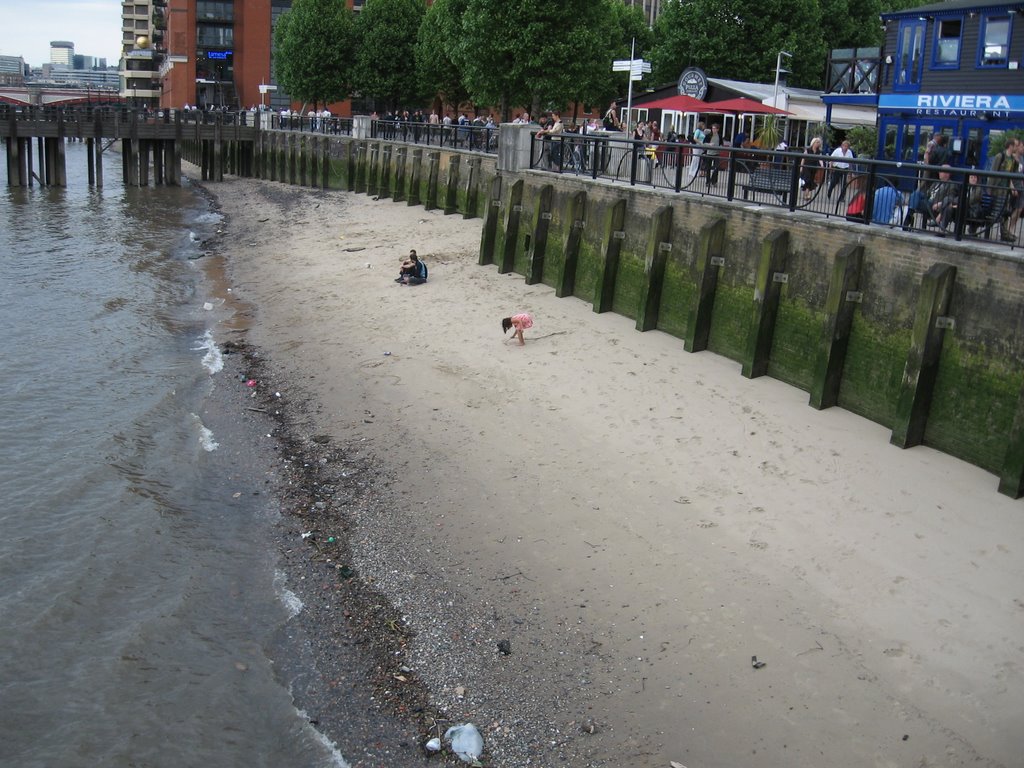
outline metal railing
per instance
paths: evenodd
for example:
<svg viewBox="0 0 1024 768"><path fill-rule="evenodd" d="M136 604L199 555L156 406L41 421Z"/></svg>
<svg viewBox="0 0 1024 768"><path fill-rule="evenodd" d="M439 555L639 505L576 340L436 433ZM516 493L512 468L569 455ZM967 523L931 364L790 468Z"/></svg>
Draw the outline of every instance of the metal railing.
<svg viewBox="0 0 1024 768"><path fill-rule="evenodd" d="M932 166L854 158L846 169L835 167L830 156L751 148L713 147L703 144L634 141L601 136L566 133L532 138L530 168L541 171L586 176L599 181L649 187L670 192L745 201L760 206L773 207L866 224L934 234L959 240L995 240L1015 246L1022 244L1019 220L1024 199L1024 174L950 168L948 182L937 188L939 168Z"/></svg>
<svg viewBox="0 0 1024 768"><path fill-rule="evenodd" d="M256 113L269 117L269 129L293 131L303 133L315 133L325 135L338 135L351 136L353 132L353 119L349 117L326 117L294 114L290 115L283 115L273 112Z"/></svg>
<svg viewBox="0 0 1024 768"><path fill-rule="evenodd" d="M446 147L493 154L497 153L499 133L498 126L458 125L446 125L400 120L378 120L371 123L371 138L441 147Z"/></svg>

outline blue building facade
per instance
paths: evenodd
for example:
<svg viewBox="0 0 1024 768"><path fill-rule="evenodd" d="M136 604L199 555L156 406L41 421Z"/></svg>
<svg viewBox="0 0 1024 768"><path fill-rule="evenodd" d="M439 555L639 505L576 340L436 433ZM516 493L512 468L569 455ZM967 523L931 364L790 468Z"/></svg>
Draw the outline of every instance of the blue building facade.
<svg viewBox="0 0 1024 768"><path fill-rule="evenodd" d="M879 158L918 163L932 134L947 134L954 166L987 168L990 144L1000 133L1024 127L1024 3L984 2L977 0L953 0L881 15L885 33L878 87Z"/></svg>

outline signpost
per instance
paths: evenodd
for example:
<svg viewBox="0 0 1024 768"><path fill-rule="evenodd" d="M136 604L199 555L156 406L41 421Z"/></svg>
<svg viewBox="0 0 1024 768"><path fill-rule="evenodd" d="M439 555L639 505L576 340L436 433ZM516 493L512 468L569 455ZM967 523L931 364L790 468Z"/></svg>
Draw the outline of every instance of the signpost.
<svg viewBox="0 0 1024 768"><path fill-rule="evenodd" d="M626 71L630 72L627 101L626 124L626 130L628 134L631 115L632 93L632 82L642 80L643 74L651 72L651 66L649 62L635 58L635 37L631 45L631 58L628 60L617 60L613 61L612 71Z"/></svg>

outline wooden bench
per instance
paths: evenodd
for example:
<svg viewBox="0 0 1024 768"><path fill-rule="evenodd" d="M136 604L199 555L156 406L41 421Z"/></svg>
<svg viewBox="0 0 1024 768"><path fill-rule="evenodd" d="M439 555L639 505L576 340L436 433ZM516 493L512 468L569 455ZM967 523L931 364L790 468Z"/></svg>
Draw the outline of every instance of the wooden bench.
<svg viewBox="0 0 1024 768"><path fill-rule="evenodd" d="M790 192L791 178L791 170L784 168L755 168L749 174L746 181L741 185L743 189L743 199L748 201L750 192L759 192L774 193L782 197L784 202Z"/></svg>

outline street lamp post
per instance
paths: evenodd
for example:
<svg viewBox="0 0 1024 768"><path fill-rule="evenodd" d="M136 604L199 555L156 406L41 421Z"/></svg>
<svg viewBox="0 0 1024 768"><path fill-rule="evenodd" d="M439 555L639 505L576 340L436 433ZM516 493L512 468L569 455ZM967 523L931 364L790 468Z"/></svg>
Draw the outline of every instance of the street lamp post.
<svg viewBox="0 0 1024 768"><path fill-rule="evenodd" d="M792 54L785 51L779 51L777 58L777 62L775 74L775 81L772 106L776 108L780 108L777 101L778 95L778 91L780 78L780 74L784 72L788 73L792 70L782 69L782 57L792 58Z"/></svg>

